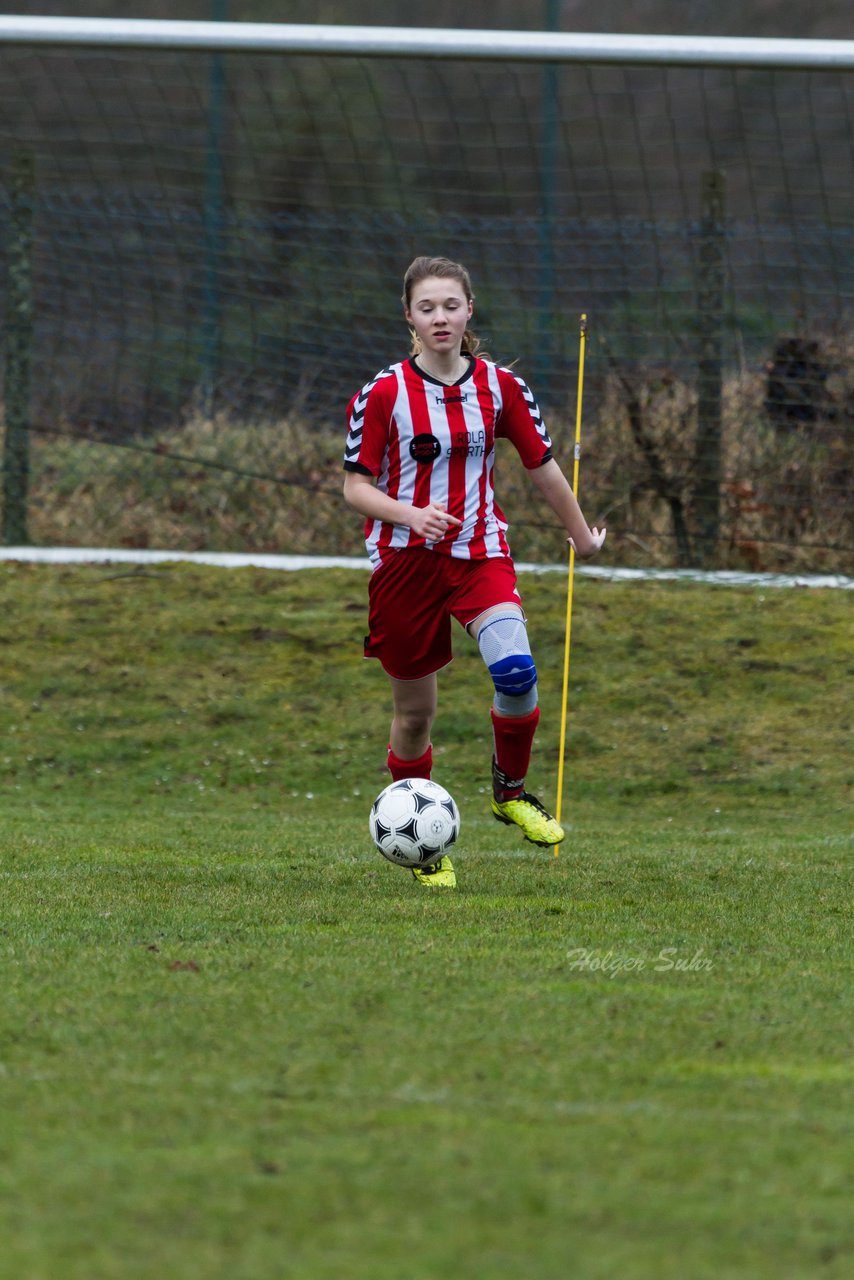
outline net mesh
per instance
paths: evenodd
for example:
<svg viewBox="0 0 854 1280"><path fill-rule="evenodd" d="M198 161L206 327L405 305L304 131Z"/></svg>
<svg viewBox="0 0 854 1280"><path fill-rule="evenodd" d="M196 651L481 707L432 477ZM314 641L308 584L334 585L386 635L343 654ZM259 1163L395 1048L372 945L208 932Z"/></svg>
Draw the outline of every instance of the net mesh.
<svg viewBox="0 0 854 1280"><path fill-rule="evenodd" d="M608 518L610 554L626 563L710 562L755 567L841 568L854 545L849 502L854 434L851 309L854 292L854 77L843 73L692 69L7 48L0 50L0 279L7 316L18 300L15 267L30 210L27 534L33 541L279 550L357 550L360 530L338 499L344 406L359 385L409 348L398 300L403 269L415 253L444 254L465 262L476 284L476 327L492 357L515 365L535 389L565 462L571 455L580 312L590 315L581 496L589 518ZM514 549L533 558L559 556L561 544L509 465L505 484L520 487ZM6 358L6 400L21 370ZM31 185L16 176L24 159L33 164ZM697 446L711 431L718 453Z"/></svg>

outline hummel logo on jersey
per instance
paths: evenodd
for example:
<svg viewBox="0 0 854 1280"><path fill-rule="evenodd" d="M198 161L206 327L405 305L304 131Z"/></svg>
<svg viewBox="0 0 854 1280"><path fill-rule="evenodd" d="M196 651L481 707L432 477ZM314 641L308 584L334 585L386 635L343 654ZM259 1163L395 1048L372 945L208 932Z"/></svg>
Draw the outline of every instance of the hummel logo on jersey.
<svg viewBox="0 0 854 1280"><path fill-rule="evenodd" d="M443 406L453 404L461 404L466 402L468 398L468 393L460 393L442 395L436 394L435 398L437 406Z"/></svg>

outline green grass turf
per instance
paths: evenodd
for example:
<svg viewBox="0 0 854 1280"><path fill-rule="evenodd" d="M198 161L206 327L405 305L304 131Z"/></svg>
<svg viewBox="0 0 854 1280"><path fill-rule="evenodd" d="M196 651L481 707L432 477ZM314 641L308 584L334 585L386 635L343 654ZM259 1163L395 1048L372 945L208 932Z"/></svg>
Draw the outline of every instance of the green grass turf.
<svg viewBox="0 0 854 1280"><path fill-rule="evenodd" d="M358 572L260 573L171 566L147 571L0 565L0 795L0 1276L8 1280L97 1280L114 1277L340 1280L575 1278L683 1280L850 1275L846 1164L851 1148L850 864L847 860L851 654L847 594L576 580L564 816L572 829L558 859L529 845L487 815L490 689L478 655L461 636L442 687L434 776L454 792L462 812L457 893L432 894L371 850L366 809L381 786L389 707L379 667L360 658L367 576ZM566 579L547 575L522 579L545 710L529 784L554 802Z"/></svg>

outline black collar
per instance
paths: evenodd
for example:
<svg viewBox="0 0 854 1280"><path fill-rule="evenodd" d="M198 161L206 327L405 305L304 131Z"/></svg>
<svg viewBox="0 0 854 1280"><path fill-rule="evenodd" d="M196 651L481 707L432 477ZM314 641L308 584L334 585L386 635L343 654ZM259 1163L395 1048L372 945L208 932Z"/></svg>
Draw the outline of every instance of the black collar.
<svg viewBox="0 0 854 1280"><path fill-rule="evenodd" d="M459 386L470 378L475 364L475 357L468 353L463 353L465 357L469 362L468 367L461 377L453 383L447 383L437 378L423 370L417 363L416 357L413 356L409 357L408 363L415 373L424 380L433 384L444 387Z"/></svg>

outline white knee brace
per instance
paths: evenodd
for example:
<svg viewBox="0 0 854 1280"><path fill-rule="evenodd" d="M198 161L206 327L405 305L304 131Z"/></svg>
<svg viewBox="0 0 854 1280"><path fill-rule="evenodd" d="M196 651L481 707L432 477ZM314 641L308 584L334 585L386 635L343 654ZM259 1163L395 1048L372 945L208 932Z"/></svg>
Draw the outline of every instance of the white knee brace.
<svg viewBox="0 0 854 1280"><path fill-rule="evenodd" d="M494 707L497 714L512 717L528 715L533 712L538 702L537 675L528 640L525 620L516 614L499 614L489 619L480 629L477 639L478 647L492 677L495 688Z"/></svg>

